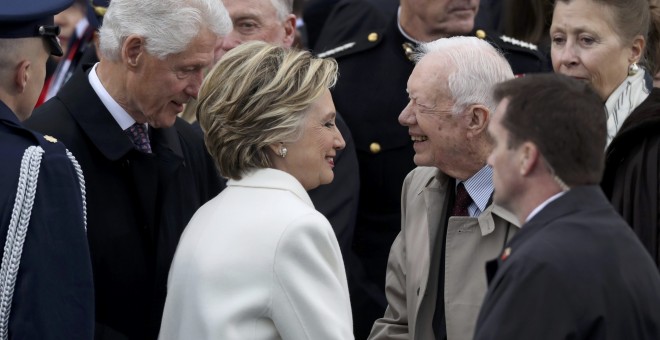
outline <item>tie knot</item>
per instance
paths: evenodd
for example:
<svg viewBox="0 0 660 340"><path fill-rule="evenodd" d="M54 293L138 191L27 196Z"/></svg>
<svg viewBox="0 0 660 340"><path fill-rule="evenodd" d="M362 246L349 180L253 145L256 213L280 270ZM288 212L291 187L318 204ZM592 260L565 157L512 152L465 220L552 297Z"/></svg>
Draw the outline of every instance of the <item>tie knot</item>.
<svg viewBox="0 0 660 340"><path fill-rule="evenodd" d="M457 185L456 190L455 202L453 207L451 216L469 216L468 208L472 202L472 200L463 183L462 182Z"/></svg>
<svg viewBox="0 0 660 340"><path fill-rule="evenodd" d="M149 140L144 124L136 123L131 126L125 131L133 143L136 149L143 152L148 153L152 152Z"/></svg>

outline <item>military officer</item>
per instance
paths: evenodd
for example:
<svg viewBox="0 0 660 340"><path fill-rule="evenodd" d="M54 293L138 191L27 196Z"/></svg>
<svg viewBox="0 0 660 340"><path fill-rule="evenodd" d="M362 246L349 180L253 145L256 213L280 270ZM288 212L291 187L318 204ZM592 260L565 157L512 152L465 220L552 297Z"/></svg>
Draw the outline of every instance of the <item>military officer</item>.
<svg viewBox="0 0 660 340"><path fill-rule="evenodd" d="M32 0L29 5L19 0L5 0L0 8L0 108L0 157L3 163L0 170L0 240L5 242L2 257L0 292L0 325L0 337L28 339L92 339L94 327L94 297L90 257L85 230L85 194L83 177L79 166L63 145L50 136L45 137L24 127L21 122L30 116L44 83L47 59L51 54L62 56L62 50L56 38L59 28L53 25L53 15L69 6L73 0Z"/></svg>
<svg viewBox="0 0 660 340"><path fill-rule="evenodd" d="M337 4L328 18L316 44L315 51L319 56L337 58L341 76L332 94L338 111L342 114L354 137L358 159L361 184L357 219L354 236L353 248L365 271L349 276L356 338L361 339L366 337L375 319L382 316L385 309L384 286L387 260L391 244L400 230L400 192L405 175L414 168L412 142L407 130L398 123L397 118L409 100L406 90L406 83L414 67L413 52L419 43L432 41L442 37L461 35L473 35L488 41L502 51L518 76L528 73L549 71L543 56L534 45L473 26L479 0L463 1L457 7L454 1L401 0L397 13L384 20L382 11L368 1L342 0ZM361 275L362 281L350 280Z"/></svg>

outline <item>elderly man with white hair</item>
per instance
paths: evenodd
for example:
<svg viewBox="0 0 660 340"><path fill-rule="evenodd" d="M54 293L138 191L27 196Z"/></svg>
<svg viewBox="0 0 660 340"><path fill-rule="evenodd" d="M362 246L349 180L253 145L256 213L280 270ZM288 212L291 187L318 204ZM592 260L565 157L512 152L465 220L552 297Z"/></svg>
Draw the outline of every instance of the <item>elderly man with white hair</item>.
<svg viewBox="0 0 660 340"><path fill-rule="evenodd" d="M441 39L422 45L418 60L407 84L409 102L399 116L399 122L407 128L414 145L414 162L418 167L409 173L403 184L401 203L402 215L401 230L393 244L388 261L386 284L387 308L383 317L375 322L369 339L472 339L475 324L487 286L484 268L486 262L497 256L507 241L518 229L517 220L513 214L492 203L493 188L492 169L486 164L494 142L486 129L496 105L492 97L492 87L498 83L514 77L507 60L488 43L475 37L453 37Z"/></svg>
<svg viewBox="0 0 660 340"><path fill-rule="evenodd" d="M213 63L216 40L231 30L231 22L220 0L113 0L108 8L100 34L100 62L85 71L75 74L57 95L38 108L27 124L31 128L51 135L64 142L79 161L86 176L88 234L96 296L96 339L157 339L166 292L166 281L170 264L182 231L195 211L222 189L220 179L204 147L202 138L177 116L186 102L197 96L203 77L203 71Z"/></svg>

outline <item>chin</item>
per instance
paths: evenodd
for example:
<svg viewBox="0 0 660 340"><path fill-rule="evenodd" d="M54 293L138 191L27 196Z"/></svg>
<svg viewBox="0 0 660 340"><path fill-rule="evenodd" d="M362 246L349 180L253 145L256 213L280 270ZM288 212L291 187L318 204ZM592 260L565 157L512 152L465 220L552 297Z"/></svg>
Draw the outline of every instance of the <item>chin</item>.
<svg viewBox="0 0 660 340"><path fill-rule="evenodd" d="M428 160L416 154L413 159L414 164L417 166L433 166Z"/></svg>
<svg viewBox="0 0 660 340"><path fill-rule="evenodd" d="M334 173L331 172L331 173L329 176L327 175L321 178L320 185L324 185L332 183L334 179Z"/></svg>
<svg viewBox="0 0 660 340"><path fill-rule="evenodd" d="M152 120L148 120L150 126L154 127L155 128L168 128L173 126L176 120L177 114L163 113L157 118L159 119Z"/></svg>

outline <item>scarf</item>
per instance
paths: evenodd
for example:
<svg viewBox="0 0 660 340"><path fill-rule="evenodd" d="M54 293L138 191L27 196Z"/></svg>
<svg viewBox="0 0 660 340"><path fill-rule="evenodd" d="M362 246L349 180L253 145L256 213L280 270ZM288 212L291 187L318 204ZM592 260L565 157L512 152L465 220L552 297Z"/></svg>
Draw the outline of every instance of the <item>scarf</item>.
<svg viewBox="0 0 660 340"><path fill-rule="evenodd" d="M630 114L636 108L649 96L650 90L646 87L645 78L645 71L641 69L635 75L627 77L622 83L608 98L605 104L607 115L607 144L608 146L619 130L624 121Z"/></svg>

